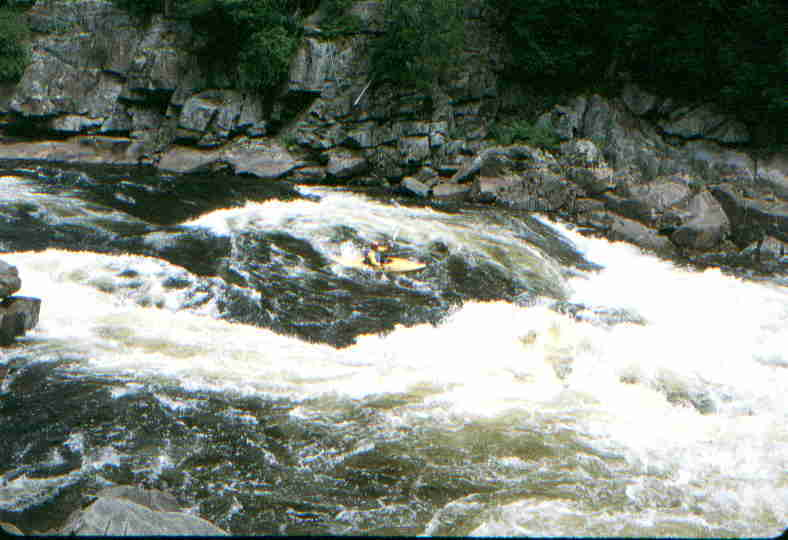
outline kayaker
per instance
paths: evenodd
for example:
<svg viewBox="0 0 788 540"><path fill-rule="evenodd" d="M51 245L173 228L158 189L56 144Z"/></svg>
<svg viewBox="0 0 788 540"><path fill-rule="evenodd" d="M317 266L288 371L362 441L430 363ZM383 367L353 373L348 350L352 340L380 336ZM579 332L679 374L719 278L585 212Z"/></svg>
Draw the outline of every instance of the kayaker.
<svg viewBox="0 0 788 540"><path fill-rule="evenodd" d="M365 262L370 266L377 269L383 268L390 258L387 252L390 252L390 246L384 242L373 242L370 246L365 255Z"/></svg>

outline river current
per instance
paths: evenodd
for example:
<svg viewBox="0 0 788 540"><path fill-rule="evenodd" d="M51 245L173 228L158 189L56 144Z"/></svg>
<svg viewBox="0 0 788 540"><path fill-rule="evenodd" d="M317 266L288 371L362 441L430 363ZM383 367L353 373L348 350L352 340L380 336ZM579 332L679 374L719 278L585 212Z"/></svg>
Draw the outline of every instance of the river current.
<svg viewBox="0 0 788 540"><path fill-rule="evenodd" d="M753 537L777 535L788 526L788 289L784 275L758 280L679 267L625 244L587 237L544 216L475 205L424 203L369 189L267 183L240 178L160 176L144 169L72 168L8 162L0 167L0 259L19 268L24 294L43 298L40 325L13 346L0 350L0 519L27 531L54 529L105 485L130 484L171 492L192 512L235 534ZM422 271L398 274L342 266L336 257L359 254L374 240L391 241L399 255L427 263Z"/></svg>

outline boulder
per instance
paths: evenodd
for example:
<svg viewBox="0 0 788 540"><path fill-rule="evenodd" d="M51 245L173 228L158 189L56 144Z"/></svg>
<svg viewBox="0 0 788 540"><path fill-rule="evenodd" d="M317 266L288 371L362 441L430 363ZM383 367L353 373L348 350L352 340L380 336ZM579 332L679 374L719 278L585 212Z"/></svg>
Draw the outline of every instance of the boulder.
<svg viewBox="0 0 788 540"><path fill-rule="evenodd" d="M709 192L704 191L691 198L685 206L687 211L683 217L684 223L671 234L671 239L677 246L699 250L709 250L720 244L730 231L730 223L720 204Z"/></svg>
<svg viewBox="0 0 788 540"><path fill-rule="evenodd" d="M770 235L788 243L788 203L780 201L771 201L760 198L747 197L743 192L729 185L719 185L710 187L710 192L721 205L730 222L732 238L734 242L743 248L766 235Z"/></svg>
<svg viewBox="0 0 788 540"><path fill-rule="evenodd" d="M677 204L688 199L691 195L688 178L675 175L658 178L650 182L638 182L627 180L620 182L617 186L616 195L605 195L604 199L607 207L620 215L640 221L645 224L658 227L678 224L673 207Z"/></svg>
<svg viewBox="0 0 788 540"><path fill-rule="evenodd" d="M645 91L635 84L629 83L623 88L621 97L623 102L632 113L638 116L642 116L654 111L658 104L658 100L657 96Z"/></svg>
<svg viewBox="0 0 788 540"><path fill-rule="evenodd" d="M432 195L436 198L464 198L472 189L470 185L466 184L458 184L443 182L435 185L432 189Z"/></svg>
<svg viewBox="0 0 788 540"><path fill-rule="evenodd" d="M199 517L185 513L175 498L157 490L146 490L132 487L118 486L99 491L97 500L86 508L75 512L70 516L66 524L57 534L61 535L144 536L227 536L227 532Z"/></svg>
<svg viewBox="0 0 788 540"><path fill-rule="evenodd" d="M329 159L326 171L328 175L338 179L348 179L365 173L369 168L369 164L365 158L349 150L337 149L329 151Z"/></svg>
<svg viewBox="0 0 788 540"><path fill-rule="evenodd" d="M561 140L570 140L581 135L584 118L588 105L588 100L583 96L576 97L566 106L560 105L547 112L540 116L536 123L537 127L547 128L553 131Z"/></svg>
<svg viewBox="0 0 788 540"><path fill-rule="evenodd" d="M664 120L658 123L665 133L687 139L705 138L726 144L739 144L749 142L750 138L747 128L743 123L732 119L716 110L711 105L703 105L699 107L683 107L675 110Z"/></svg>
<svg viewBox="0 0 788 540"><path fill-rule="evenodd" d="M1 299L11 296L21 288L21 280L19 277L17 268L2 261L0 261L0 299Z"/></svg>
<svg viewBox="0 0 788 540"><path fill-rule="evenodd" d="M659 234L652 229L634 220L628 219L608 211L592 211L583 217L580 225L593 228L606 234L611 241L625 241L655 252L667 255L673 255L676 251L669 239Z"/></svg>
<svg viewBox="0 0 788 540"><path fill-rule="evenodd" d="M419 197L428 197L430 194L430 187L417 179L413 177L405 177L400 184L400 189L406 193L418 196Z"/></svg>
<svg viewBox="0 0 788 540"><path fill-rule="evenodd" d="M588 139L574 139L561 144L560 149L562 156L562 162L570 166L585 167L607 166L601 152L595 143Z"/></svg>
<svg viewBox="0 0 788 540"><path fill-rule="evenodd" d="M296 168L304 164L298 160L282 145L272 140L242 140L229 146L224 154L224 158L233 168L235 174L247 174L268 180L283 178Z"/></svg>
<svg viewBox="0 0 788 540"><path fill-rule="evenodd" d="M17 296L12 296L4 299L0 304L0 345L5 346L10 345L16 337L22 336L27 331L35 327L38 322L40 310L41 300L36 298Z"/></svg>

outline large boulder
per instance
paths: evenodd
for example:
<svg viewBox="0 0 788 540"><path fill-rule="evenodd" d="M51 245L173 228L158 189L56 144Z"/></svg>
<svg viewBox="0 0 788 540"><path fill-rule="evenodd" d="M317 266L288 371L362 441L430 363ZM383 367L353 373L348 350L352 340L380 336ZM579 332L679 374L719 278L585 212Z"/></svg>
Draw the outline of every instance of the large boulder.
<svg viewBox="0 0 788 540"><path fill-rule="evenodd" d="M730 231L730 224L726 214L717 200L708 191L703 191L691 198L684 206L685 212L682 217L683 224L671 234L671 239L677 246L699 250L709 250L720 244Z"/></svg>
<svg viewBox="0 0 788 540"><path fill-rule="evenodd" d="M687 139L704 138L727 144L747 143L751 139L746 126L741 122L732 119L728 116L717 111L711 105L704 105L697 107L683 107L674 111L665 119L660 122L660 126L665 133Z"/></svg>
<svg viewBox="0 0 788 540"><path fill-rule="evenodd" d="M21 288L21 281L19 277L17 268L2 261L0 261L0 299L10 296L16 292Z"/></svg>
<svg viewBox="0 0 788 540"><path fill-rule="evenodd" d="M98 493L98 499L85 509L79 510L70 516L66 525L57 533L61 535L142 536L226 536L228 533L204 519L185 513L174 497L157 490L145 490L123 485L105 489Z"/></svg>
<svg viewBox="0 0 788 540"><path fill-rule="evenodd" d="M730 185L720 185L709 188L712 194L722 206L731 223L733 241L743 248L767 234L788 243L788 203L777 200L766 200L756 197L748 197L744 190Z"/></svg>

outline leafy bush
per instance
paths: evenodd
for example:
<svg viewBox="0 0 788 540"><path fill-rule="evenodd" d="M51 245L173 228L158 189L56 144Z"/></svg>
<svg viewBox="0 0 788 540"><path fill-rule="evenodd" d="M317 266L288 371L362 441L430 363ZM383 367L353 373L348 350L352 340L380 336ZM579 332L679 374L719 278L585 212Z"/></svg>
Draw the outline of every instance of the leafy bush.
<svg viewBox="0 0 788 540"><path fill-rule="evenodd" d="M429 84L442 72L457 61L464 41L464 24L461 0L385 0L385 26L383 35L373 41L371 59L373 80L386 81L424 86Z"/></svg>
<svg viewBox="0 0 788 540"><path fill-rule="evenodd" d="M321 29L329 35L337 35L357 31L360 25L358 18L349 14L348 11L353 4L355 0L323 0L321 4L322 16L321 25Z"/></svg>
<svg viewBox="0 0 788 540"><path fill-rule="evenodd" d="M491 129L491 135L499 144L508 145L518 142L523 142L536 147L554 150L558 148L560 140L556 134L548 128L532 124L524 120L516 120L509 124L498 124Z"/></svg>
<svg viewBox="0 0 788 540"><path fill-rule="evenodd" d="M13 10L5 8L0 8L0 81L15 81L21 77L29 61L29 53L26 42L29 38L29 29L23 15Z"/></svg>

